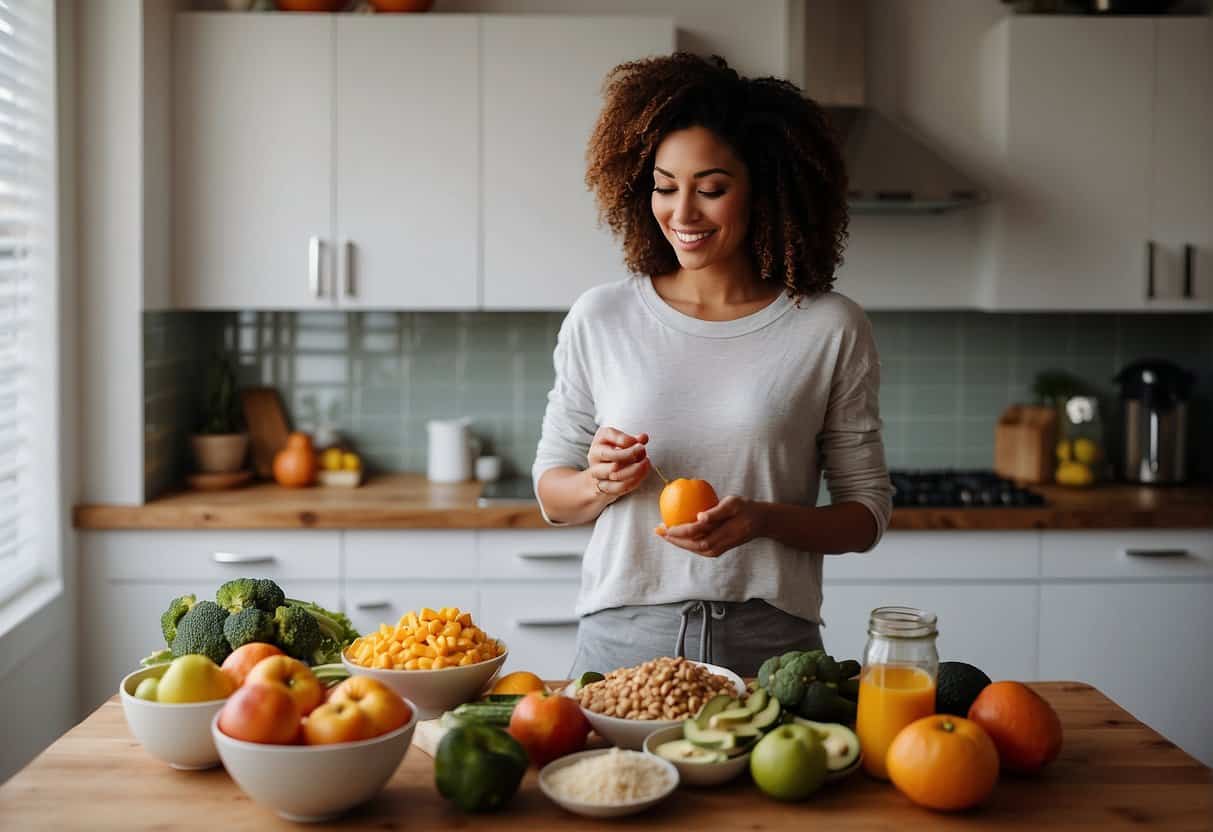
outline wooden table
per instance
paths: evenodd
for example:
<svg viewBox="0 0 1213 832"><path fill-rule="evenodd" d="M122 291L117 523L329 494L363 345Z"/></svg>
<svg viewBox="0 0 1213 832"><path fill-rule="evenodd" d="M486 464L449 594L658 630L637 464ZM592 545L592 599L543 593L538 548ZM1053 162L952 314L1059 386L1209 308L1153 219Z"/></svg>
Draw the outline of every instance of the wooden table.
<svg viewBox="0 0 1213 832"><path fill-rule="evenodd" d="M592 821L565 813L541 795L532 770L507 808L498 814L466 816L442 799L434 788L431 758L413 748L382 794L331 824L313 828L525 830L529 832L617 827L696 830L820 830L884 829L915 830L1009 828L1038 830L1088 828L1213 829L1213 776L1209 770L1086 684L1052 681L1033 685L1057 710L1064 725L1065 744L1060 758L1035 779L1004 777L986 807L950 816L915 807L892 787L858 774L800 804L781 804L762 796L745 775L726 787L709 790L682 789L650 813L613 821ZM202 772L178 772L146 755L128 731L119 702L111 699L0 788L0 827L6 830L63 829L137 829L262 830L268 828L298 828L248 800L220 768Z"/></svg>

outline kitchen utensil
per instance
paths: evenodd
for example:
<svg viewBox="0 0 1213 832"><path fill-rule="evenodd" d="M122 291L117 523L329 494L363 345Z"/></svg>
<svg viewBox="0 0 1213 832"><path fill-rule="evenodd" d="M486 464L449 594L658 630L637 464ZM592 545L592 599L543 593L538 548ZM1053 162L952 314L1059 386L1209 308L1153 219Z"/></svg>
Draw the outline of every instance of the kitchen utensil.
<svg viewBox="0 0 1213 832"><path fill-rule="evenodd" d="M241 389L241 400L252 449L254 468L259 478L270 480L273 476L273 460L276 453L286 445L289 429L285 411L277 390L268 386Z"/></svg>
<svg viewBox="0 0 1213 832"><path fill-rule="evenodd" d="M247 469L233 472L211 473L195 473L187 476L187 484L191 489L203 491L214 491L230 489L244 485L252 478L253 472Z"/></svg>
<svg viewBox="0 0 1213 832"><path fill-rule="evenodd" d="M1186 475L1187 433L1187 401L1191 386L1195 379L1192 373L1169 361L1157 359L1145 359L1124 367L1114 379L1121 385L1123 425L1123 475L1126 480L1146 484L1172 484L1184 482Z"/></svg>
<svg viewBox="0 0 1213 832"><path fill-rule="evenodd" d="M1005 410L995 428L994 470L1000 476L1021 482L1036 483L1051 482L1053 478L1055 450L1057 433L1057 413L1054 408L1042 406L1013 405Z"/></svg>
<svg viewBox="0 0 1213 832"><path fill-rule="evenodd" d="M479 442L471 435L469 418L459 418L450 420L432 420L427 423L428 440L427 473L429 481L437 483L455 483L471 480L473 472L473 461L479 453Z"/></svg>

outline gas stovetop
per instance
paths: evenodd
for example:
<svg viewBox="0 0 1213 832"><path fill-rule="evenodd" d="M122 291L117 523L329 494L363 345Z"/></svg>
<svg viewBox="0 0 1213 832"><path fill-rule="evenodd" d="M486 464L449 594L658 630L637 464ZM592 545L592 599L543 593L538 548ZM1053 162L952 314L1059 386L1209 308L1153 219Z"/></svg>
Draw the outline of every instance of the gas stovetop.
<svg viewBox="0 0 1213 832"><path fill-rule="evenodd" d="M1045 505L1045 498L1035 491L1017 486L1014 482L1000 477L991 471L939 470L890 471L890 478L894 487L893 506L899 507L981 508L988 507L1032 507Z"/></svg>

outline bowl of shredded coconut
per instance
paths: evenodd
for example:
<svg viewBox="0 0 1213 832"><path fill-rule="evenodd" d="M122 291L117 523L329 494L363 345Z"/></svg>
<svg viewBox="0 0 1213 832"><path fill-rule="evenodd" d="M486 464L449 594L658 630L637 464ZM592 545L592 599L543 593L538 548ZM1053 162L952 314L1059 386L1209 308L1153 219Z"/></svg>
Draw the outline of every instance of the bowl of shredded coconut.
<svg viewBox="0 0 1213 832"><path fill-rule="evenodd" d="M538 780L540 788L547 797L567 811L583 816L601 818L621 816L640 812L653 807L674 792L679 782L679 772L670 761L637 751L610 748L590 750L565 756L550 763L541 770Z"/></svg>

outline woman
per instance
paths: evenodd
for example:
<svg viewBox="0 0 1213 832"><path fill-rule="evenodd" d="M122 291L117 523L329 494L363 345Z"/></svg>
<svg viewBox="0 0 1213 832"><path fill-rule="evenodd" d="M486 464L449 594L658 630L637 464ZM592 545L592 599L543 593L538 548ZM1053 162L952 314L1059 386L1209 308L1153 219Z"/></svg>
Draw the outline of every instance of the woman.
<svg viewBox="0 0 1213 832"><path fill-rule="evenodd" d="M608 75L604 106L589 143L587 180L604 220L623 241L626 264L636 277L589 290L574 304L562 326L554 356L556 376L532 473L543 513L552 524L596 524L584 558L577 613L581 618L572 675L629 666L662 655L687 655L753 676L763 659L786 650L820 647L822 555L867 550L876 544L888 523L891 498L878 417L879 365L869 322L856 304L830 290L846 236L846 177L823 111L785 80L741 78L722 61L682 53L620 65ZM725 497L691 524L659 526L658 498L663 484L653 467L666 476L703 478ZM816 508L819 480L825 474L833 504Z"/></svg>

